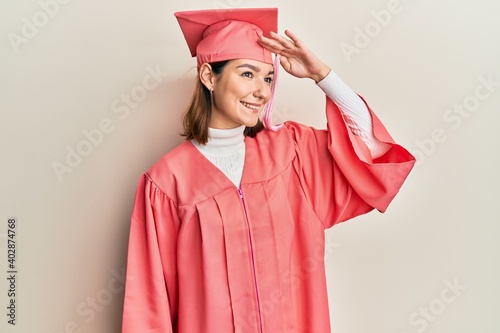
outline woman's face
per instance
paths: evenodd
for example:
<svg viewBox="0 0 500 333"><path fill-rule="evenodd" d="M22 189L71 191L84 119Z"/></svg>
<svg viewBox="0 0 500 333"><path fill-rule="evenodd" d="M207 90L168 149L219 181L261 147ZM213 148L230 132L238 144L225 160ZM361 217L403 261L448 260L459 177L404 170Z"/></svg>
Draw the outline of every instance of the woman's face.
<svg viewBox="0 0 500 333"><path fill-rule="evenodd" d="M256 125L258 121L260 113L269 99L271 94L271 87L273 76L273 65L258 61L246 59L238 59L230 62L225 66L222 72L215 82L213 88L213 97L212 114L209 126L213 128L226 129L234 128L243 124L248 127L252 127Z"/></svg>

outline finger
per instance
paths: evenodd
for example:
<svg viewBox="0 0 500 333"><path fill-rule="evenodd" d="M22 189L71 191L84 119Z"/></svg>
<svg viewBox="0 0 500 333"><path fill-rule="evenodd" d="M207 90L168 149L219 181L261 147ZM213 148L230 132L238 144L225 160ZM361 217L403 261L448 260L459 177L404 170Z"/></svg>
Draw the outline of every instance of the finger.
<svg viewBox="0 0 500 333"><path fill-rule="evenodd" d="M280 56L280 63L283 68L289 73L290 73L291 67L291 65L286 56Z"/></svg>
<svg viewBox="0 0 500 333"><path fill-rule="evenodd" d="M304 44L298 36L290 31L291 30L285 30L285 34L290 38L297 47L302 47L306 46Z"/></svg>
<svg viewBox="0 0 500 333"><path fill-rule="evenodd" d="M265 35L260 35L258 41L262 44L267 45L271 47L275 47L279 46L279 43L275 41L274 40L264 36Z"/></svg>
<svg viewBox="0 0 500 333"><path fill-rule="evenodd" d="M289 49L296 47L293 41L282 36L276 33L272 32L271 31L271 36L273 40L274 40L283 46L284 48Z"/></svg>
<svg viewBox="0 0 500 333"><path fill-rule="evenodd" d="M279 43L278 43L272 39L269 38L262 35L260 35L258 41L262 44L267 45L271 47L275 47L279 46Z"/></svg>
<svg viewBox="0 0 500 333"><path fill-rule="evenodd" d="M265 36L261 36L258 40L259 44L260 44L268 50L277 54L289 54L288 50L292 50L284 47L280 42L270 38L266 38Z"/></svg>
<svg viewBox="0 0 500 333"><path fill-rule="evenodd" d="M259 40L258 38L258 43L268 50L277 54L283 51L283 47L279 44L270 39L263 36L261 36Z"/></svg>

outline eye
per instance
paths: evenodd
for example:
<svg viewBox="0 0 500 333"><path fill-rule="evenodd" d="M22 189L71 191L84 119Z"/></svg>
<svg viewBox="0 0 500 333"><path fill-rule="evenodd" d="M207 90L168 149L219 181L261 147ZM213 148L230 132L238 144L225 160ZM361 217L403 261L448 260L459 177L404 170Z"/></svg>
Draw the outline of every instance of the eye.
<svg viewBox="0 0 500 333"><path fill-rule="evenodd" d="M241 75L244 77L251 78L253 78L253 73L251 72L245 72Z"/></svg>
<svg viewBox="0 0 500 333"><path fill-rule="evenodd" d="M271 77L266 77L265 80L268 84L271 84L273 82L273 78Z"/></svg>

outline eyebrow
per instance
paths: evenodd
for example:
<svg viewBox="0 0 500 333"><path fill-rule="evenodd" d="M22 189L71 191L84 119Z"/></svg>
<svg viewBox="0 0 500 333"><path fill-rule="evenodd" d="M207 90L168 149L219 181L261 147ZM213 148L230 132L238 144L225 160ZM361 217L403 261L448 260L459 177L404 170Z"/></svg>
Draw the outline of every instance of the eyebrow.
<svg viewBox="0 0 500 333"><path fill-rule="evenodd" d="M251 69L256 72L260 72L262 70L258 67L250 64L243 64L237 67L238 68L247 67ZM274 71L272 70L267 74L269 75L274 74Z"/></svg>

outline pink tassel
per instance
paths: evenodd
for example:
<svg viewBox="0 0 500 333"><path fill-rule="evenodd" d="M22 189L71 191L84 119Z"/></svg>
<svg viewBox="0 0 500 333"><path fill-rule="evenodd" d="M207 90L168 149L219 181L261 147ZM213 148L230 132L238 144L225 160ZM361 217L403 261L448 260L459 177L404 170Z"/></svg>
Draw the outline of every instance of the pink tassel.
<svg viewBox="0 0 500 333"><path fill-rule="evenodd" d="M282 128L283 124L277 125L272 125L272 117L274 105L275 93L276 85L277 87L279 69L280 67L280 63L279 56L275 54L274 63L274 72L273 81L271 87L271 96L269 100L265 106L262 120L265 127L266 128L273 131L276 131Z"/></svg>

